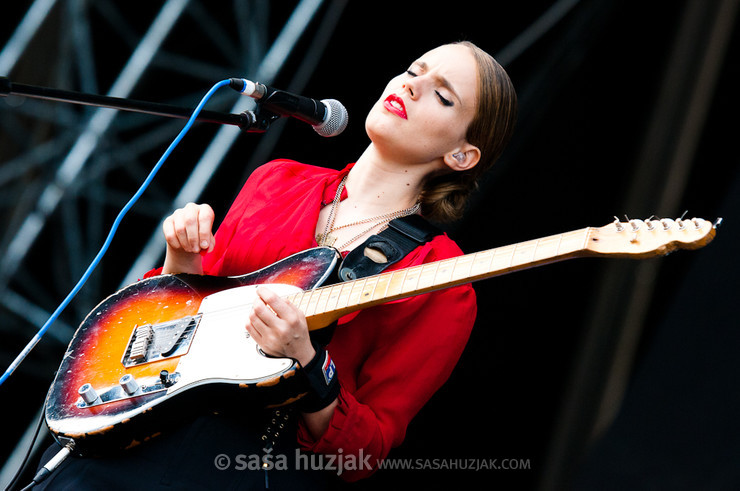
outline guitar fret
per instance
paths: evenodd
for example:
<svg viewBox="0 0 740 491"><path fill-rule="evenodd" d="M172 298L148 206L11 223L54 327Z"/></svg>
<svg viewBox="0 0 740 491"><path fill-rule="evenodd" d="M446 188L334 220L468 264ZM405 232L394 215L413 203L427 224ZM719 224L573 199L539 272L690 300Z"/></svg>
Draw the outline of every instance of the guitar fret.
<svg viewBox="0 0 740 491"><path fill-rule="evenodd" d="M508 268L512 267L516 253L518 248L518 244L516 245L514 245L511 257L507 266Z"/></svg>
<svg viewBox="0 0 740 491"><path fill-rule="evenodd" d="M284 296L285 300L294 305L296 305L296 300L297 296L301 294L303 292L298 292L300 293L290 294L285 297Z"/></svg>
<svg viewBox="0 0 740 491"><path fill-rule="evenodd" d="M492 260L491 271L501 270L509 266L513 258L514 246L505 246L500 248L496 249L494 257ZM511 253L512 257L507 260L507 254Z"/></svg>
<svg viewBox="0 0 740 491"><path fill-rule="evenodd" d="M414 266L416 267L409 268L406 275L404 279L403 285L402 292L406 293L417 289L419 278L421 271L421 266Z"/></svg>
<svg viewBox="0 0 740 491"><path fill-rule="evenodd" d="M538 248L540 244L541 239L537 239L534 245L531 261L535 261L536 256Z"/></svg>
<svg viewBox="0 0 740 491"><path fill-rule="evenodd" d="M308 301L306 309L304 312L307 316L316 314L316 307L319 300L320 294L319 290L311 290Z"/></svg>
<svg viewBox="0 0 740 491"><path fill-rule="evenodd" d="M510 267L523 264L529 261L523 259L523 255L527 254L528 250L531 245L531 242L525 242L517 245L514 253L512 256L512 261ZM514 263L514 259L517 259L516 263Z"/></svg>
<svg viewBox="0 0 740 491"><path fill-rule="evenodd" d="M330 292L330 287L322 287L317 289L318 295L318 300L316 306L315 313L318 314L325 312Z"/></svg>
<svg viewBox="0 0 740 491"><path fill-rule="evenodd" d="M382 299L386 296L389 284L390 284L390 276L392 275L386 274L382 274L378 276L378 280L374 289L372 297L372 300ZM383 294L379 294L379 288L383 290Z"/></svg>
<svg viewBox="0 0 740 491"><path fill-rule="evenodd" d="M456 258L455 265L453 271L452 279L456 280L468 277L470 273L472 266L472 257L468 255Z"/></svg>
<svg viewBox="0 0 740 491"><path fill-rule="evenodd" d="M349 301L350 295L353 285L352 283L342 283L337 303L338 308L343 308L349 306Z"/></svg>
<svg viewBox="0 0 740 491"><path fill-rule="evenodd" d="M300 301L298 304L299 309L305 313L307 312L310 296L311 291L305 291L303 292L302 292Z"/></svg>
<svg viewBox="0 0 740 491"><path fill-rule="evenodd" d="M353 282L353 286L350 292L348 304L354 306L360 304L361 296L364 285L367 281L367 277L362 281L357 280Z"/></svg>
<svg viewBox="0 0 740 491"><path fill-rule="evenodd" d="M391 278L388 287L388 296L394 296L398 294L402 293L403 283L407 274L407 270L403 270L399 271L395 271L391 274Z"/></svg>
<svg viewBox="0 0 740 491"><path fill-rule="evenodd" d="M487 250L476 253L472 256L474 257L471 268L470 276L475 276L479 274L483 274L489 271L490 265L493 256L494 250Z"/></svg>
<svg viewBox="0 0 740 491"><path fill-rule="evenodd" d="M336 309L338 303L339 297L341 290L341 285L335 285L331 286L325 309L327 311Z"/></svg>
<svg viewBox="0 0 740 491"><path fill-rule="evenodd" d="M453 269L454 267L455 259L448 259L440 262L436 274L435 285L437 285L448 282L452 276Z"/></svg>
<svg viewBox="0 0 740 491"><path fill-rule="evenodd" d="M546 237L538 240L535 246L535 250L532 257L532 261L536 261L543 260L557 256L557 250L559 242L555 242L559 237Z"/></svg>
<svg viewBox="0 0 740 491"><path fill-rule="evenodd" d="M317 291L319 291L319 296L318 300L316 304L316 313L325 312L326 304L328 300L329 292L330 288L321 288Z"/></svg>
<svg viewBox="0 0 740 491"><path fill-rule="evenodd" d="M364 286L363 284L362 292L360 300L361 303L365 303L372 300L373 292L378 280L378 276L371 276L366 279Z"/></svg>
<svg viewBox="0 0 740 491"><path fill-rule="evenodd" d="M423 265L421 272L419 276L419 288L427 288L433 286L435 283L436 272L439 266L438 262L427 264Z"/></svg>

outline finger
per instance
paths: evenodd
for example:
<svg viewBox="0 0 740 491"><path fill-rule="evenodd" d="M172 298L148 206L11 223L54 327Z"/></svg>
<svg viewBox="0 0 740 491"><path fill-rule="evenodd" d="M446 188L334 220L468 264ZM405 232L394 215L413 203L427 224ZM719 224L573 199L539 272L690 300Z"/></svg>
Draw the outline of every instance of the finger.
<svg viewBox="0 0 740 491"><path fill-rule="evenodd" d="M173 217L171 216L165 219L162 225L163 232L167 245L173 248L178 249L181 247L175 230Z"/></svg>
<svg viewBox="0 0 740 491"><path fill-rule="evenodd" d="M278 317L285 320L291 320L295 315L294 306L269 288L260 285L256 290L259 299Z"/></svg>
<svg viewBox="0 0 740 491"><path fill-rule="evenodd" d="M200 252L201 248L200 243L200 226L199 215L200 207L194 203L188 203L183 209L182 216L186 234L186 239L190 252Z"/></svg>
<svg viewBox="0 0 740 491"><path fill-rule="evenodd" d="M255 313L251 313L248 317L248 321L245 327L250 335L255 341L260 346L264 337L262 332L266 332L266 327L262 321L253 314Z"/></svg>
<svg viewBox="0 0 740 491"><path fill-rule="evenodd" d="M265 353L272 356L277 356L281 353L279 350L275 349L276 341L274 337L274 333L269 326L265 324L252 312L249 319L252 330L256 333L252 335L259 348Z"/></svg>
<svg viewBox="0 0 740 491"><path fill-rule="evenodd" d="M200 248L206 250L210 251L215 243L212 231L215 215L211 207L206 204L198 206L197 222L198 221L198 234Z"/></svg>
<svg viewBox="0 0 740 491"><path fill-rule="evenodd" d="M181 249L188 252L192 252L188 240L185 214L182 209L178 209L171 215L172 223L176 240L174 242L173 246L177 249Z"/></svg>
<svg viewBox="0 0 740 491"><path fill-rule="evenodd" d="M278 318L276 314L272 308L259 298L255 298L252 305L252 314L264 325L270 327L275 327L276 322Z"/></svg>

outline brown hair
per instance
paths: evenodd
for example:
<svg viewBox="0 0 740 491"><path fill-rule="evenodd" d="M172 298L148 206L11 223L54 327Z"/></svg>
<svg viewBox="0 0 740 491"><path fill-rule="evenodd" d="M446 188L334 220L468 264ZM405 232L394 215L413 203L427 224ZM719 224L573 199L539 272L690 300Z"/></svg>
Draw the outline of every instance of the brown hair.
<svg viewBox="0 0 740 491"><path fill-rule="evenodd" d="M466 132L467 141L481 150L480 160L472 169L445 173L432 176L425 181L420 197L422 214L429 219L440 222L448 222L458 220L463 214L469 195L476 189L478 180L493 164L500 156L512 135L517 113L517 96L510 78L504 69L494 58L471 42L464 41L453 44L460 44L470 48L476 61L478 72L477 94L478 98L476 112Z"/></svg>

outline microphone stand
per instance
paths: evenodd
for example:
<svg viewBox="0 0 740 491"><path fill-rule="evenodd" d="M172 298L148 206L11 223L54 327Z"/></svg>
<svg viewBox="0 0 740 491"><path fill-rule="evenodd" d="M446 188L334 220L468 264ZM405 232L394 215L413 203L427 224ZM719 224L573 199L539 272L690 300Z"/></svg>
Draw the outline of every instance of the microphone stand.
<svg viewBox="0 0 740 491"><path fill-rule="evenodd" d="M141 101L130 99L99 95L23 84L13 83L6 77L0 77L0 97L15 95L45 100L108 108L181 119L187 119L191 116L193 109L166 104ZM266 131L272 122L281 116L263 108L258 102L256 111L245 111L239 114L226 113L204 110L197 116L196 121L212 123L235 125L246 132L261 133Z"/></svg>

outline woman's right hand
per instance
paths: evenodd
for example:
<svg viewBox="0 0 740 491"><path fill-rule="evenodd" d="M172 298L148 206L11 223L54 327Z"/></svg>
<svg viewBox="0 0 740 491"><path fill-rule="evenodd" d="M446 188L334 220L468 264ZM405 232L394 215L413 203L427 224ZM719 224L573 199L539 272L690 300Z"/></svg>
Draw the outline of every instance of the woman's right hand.
<svg viewBox="0 0 740 491"><path fill-rule="evenodd" d="M203 274L201 253L209 252L213 249L215 242L212 231L215 215L211 207L206 204L189 203L185 206L177 210L163 221L163 230L167 246L163 270L162 273L186 273Z"/></svg>

